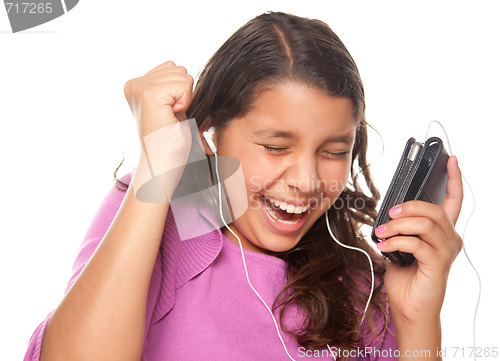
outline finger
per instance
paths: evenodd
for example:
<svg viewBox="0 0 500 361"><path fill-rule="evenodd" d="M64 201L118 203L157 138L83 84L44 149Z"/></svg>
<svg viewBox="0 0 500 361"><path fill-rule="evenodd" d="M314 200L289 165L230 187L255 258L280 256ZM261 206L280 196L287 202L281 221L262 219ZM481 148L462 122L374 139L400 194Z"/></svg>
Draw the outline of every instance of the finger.
<svg viewBox="0 0 500 361"><path fill-rule="evenodd" d="M447 239L439 226L430 219L426 217L406 217L391 221L379 227L375 231L376 235L381 239L389 238L400 235L415 235L435 249L439 251L445 251L450 247Z"/></svg>
<svg viewBox="0 0 500 361"><path fill-rule="evenodd" d="M168 68L167 69L166 67L164 71L173 72L186 73L187 75L187 69L183 66L173 66Z"/></svg>
<svg viewBox="0 0 500 361"><path fill-rule="evenodd" d="M460 213L463 199L463 188L462 177L461 172L459 168L458 163L456 156L451 156L448 160L447 167L448 178L447 182L446 195L443 201L442 206L445 212L455 225L457 221Z"/></svg>
<svg viewBox="0 0 500 361"><path fill-rule="evenodd" d="M183 76L181 75L188 75L187 69L185 67L181 66L172 66L174 67L164 68L160 68L154 71L152 71L144 75L145 80L146 79L156 79L160 78L160 79L167 76L173 76L176 74Z"/></svg>
<svg viewBox="0 0 500 361"><path fill-rule="evenodd" d="M193 92L193 80L191 76L187 81L187 87L185 91L180 98L176 99L176 101L172 109L174 113L181 112L185 112L187 109L192 100Z"/></svg>
<svg viewBox="0 0 500 361"><path fill-rule="evenodd" d="M417 260L419 264L426 265L438 264L438 254L431 246L417 237L405 236L397 236L386 240L377 244L378 249L383 252L393 252L397 251L411 253Z"/></svg>
<svg viewBox="0 0 500 361"><path fill-rule="evenodd" d="M175 113L179 113L180 112L182 113L186 111L192 99L192 91L187 91L183 93L181 97L177 99L172 107L172 111Z"/></svg>
<svg viewBox="0 0 500 361"><path fill-rule="evenodd" d="M176 65L172 60L168 60L168 61L163 63L148 71L145 75L157 71L157 70L166 68L175 67Z"/></svg>
<svg viewBox="0 0 500 361"><path fill-rule="evenodd" d="M156 78L152 81L139 80L136 85L132 85L137 88L137 96L147 103L155 103L160 102L161 105L166 105L174 107L177 103L177 109L174 109L175 112L184 110L190 103L192 98L193 78L187 74L180 75L182 74L173 75L171 74L162 78Z"/></svg>
<svg viewBox="0 0 500 361"><path fill-rule="evenodd" d="M128 80L125 84L123 89L124 93L124 94L128 103L130 104L131 92L131 85L134 80L136 80L136 78L135 78Z"/></svg>
<svg viewBox="0 0 500 361"><path fill-rule="evenodd" d="M161 106L168 106L172 107L172 112L175 113L185 111L191 102L192 98L192 93L193 83L192 78L183 77L179 80L170 80L167 82L152 83L148 84L148 94L158 94L161 96L157 99L161 102ZM154 96L147 99L145 101L155 100ZM168 83L168 88L165 86Z"/></svg>
<svg viewBox="0 0 500 361"><path fill-rule="evenodd" d="M187 73L181 72L167 72L163 73L159 73L147 78L143 78L142 80L147 83L156 84L162 84L167 82L178 81L183 81L191 85L191 87L194 82L193 77Z"/></svg>
<svg viewBox="0 0 500 361"><path fill-rule="evenodd" d="M394 220L409 217L423 217L428 218L441 228L447 238L454 238L456 233L453 224L443 207L427 202L417 200L413 200L394 207L389 210L390 217Z"/></svg>

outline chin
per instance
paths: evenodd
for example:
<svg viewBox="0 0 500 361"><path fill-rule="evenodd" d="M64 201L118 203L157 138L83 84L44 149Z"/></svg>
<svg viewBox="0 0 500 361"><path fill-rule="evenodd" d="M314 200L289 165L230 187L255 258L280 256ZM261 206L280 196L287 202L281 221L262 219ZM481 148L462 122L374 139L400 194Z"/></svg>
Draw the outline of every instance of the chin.
<svg viewBox="0 0 500 361"><path fill-rule="evenodd" d="M286 252L294 248L300 241L301 240L292 243L288 242L278 243L280 244L265 245L266 247L262 249L267 252L270 253L281 253Z"/></svg>

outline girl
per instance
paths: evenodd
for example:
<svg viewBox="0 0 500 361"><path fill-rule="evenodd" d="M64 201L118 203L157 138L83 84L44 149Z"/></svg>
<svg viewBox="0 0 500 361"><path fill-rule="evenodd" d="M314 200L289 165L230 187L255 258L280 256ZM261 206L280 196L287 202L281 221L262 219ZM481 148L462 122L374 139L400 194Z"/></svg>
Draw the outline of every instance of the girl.
<svg viewBox="0 0 500 361"><path fill-rule="evenodd" d="M182 120L195 117L200 134L214 127L214 148L203 142L205 154L235 157L242 165L248 209L228 226L181 242L169 197L162 204L141 201L134 186L155 161L146 146L135 171L122 178L106 198L85 237L64 299L33 334L25 360L267 360L348 358L353 359L439 359L440 333L439 316L451 265L461 248L461 240L454 228L462 203L461 175L455 157L449 158L447 194L442 207L414 200L390 209L391 221L377 229L377 235L388 240L378 245L385 253L397 250L413 253L417 260L407 268L385 263L365 242L359 227L374 223L379 196L366 163L367 144L364 93L358 69L341 40L322 22L280 13L266 13L252 20L233 34L208 62L192 92L193 81L184 68L168 62L125 84L124 93L137 122L142 145L158 130L168 129L171 138L162 154L164 164L186 162L191 144L188 132L180 131ZM342 247L333 240L327 229L326 215L338 240L347 245L365 250L373 261L375 284L372 298L370 266L363 253ZM167 197L179 183L182 167L177 173L171 172L163 179ZM240 242L250 282L262 297L260 301L247 281L239 246ZM271 315L263 304L271 305Z"/></svg>

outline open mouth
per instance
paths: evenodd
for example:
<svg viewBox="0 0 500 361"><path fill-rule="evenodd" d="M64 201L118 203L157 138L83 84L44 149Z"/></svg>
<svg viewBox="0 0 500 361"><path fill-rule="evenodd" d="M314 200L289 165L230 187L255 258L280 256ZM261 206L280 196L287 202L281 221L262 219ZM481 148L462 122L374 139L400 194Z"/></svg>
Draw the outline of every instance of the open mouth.
<svg viewBox="0 0 500 361"><path fill-rule="evenodd" d="M296 224L305 217L309 213L310 205L301 206L297 206L290 204L286 203L276 199L272 199L265 196L262 196L263 203L271 217L278 222L284 224Z"/></svg>

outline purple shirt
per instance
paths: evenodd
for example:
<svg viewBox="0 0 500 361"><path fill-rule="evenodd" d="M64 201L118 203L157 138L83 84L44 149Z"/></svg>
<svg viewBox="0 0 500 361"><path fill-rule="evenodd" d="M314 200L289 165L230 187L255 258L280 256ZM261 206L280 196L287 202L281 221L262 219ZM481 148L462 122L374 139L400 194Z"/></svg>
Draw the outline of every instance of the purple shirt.
<svg viewBox="0 0 500 361"><path fill-rule="evenodd" d="M247 283L239 246L228 239L219 230L188 240L180 241L172 212L168 211L162 242L152 274L148 297L146 317L146 328L142 361L181 360L289 360L277 335L274 323L269 313ZM276 296L285 284L286 265L281 259L244 249L250 281L271 308ZM82 270L97 247L117 212L126 193L113 187L109 192L94 218L84 238L73 268L73 274L68 284L67 291ZM397 360L393 352L397 349L392 321L389 328L376 338L370 334L367 327L358 350L351 352L351 360ZM291 336L279 329L289 352L295 360L332 360L326 351L312 351L300 346ZM39 360L44 331L51 314L37 327L30 340L24 361ZM301 314L291 307L285 315L284 322L289 327L300 324ZM377 331L383 326L383 319L377 318L375 324ZM121 179L129 184L131 176L130 172ZM279 309L274 314L279 323Z"/></svg>

